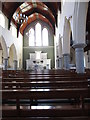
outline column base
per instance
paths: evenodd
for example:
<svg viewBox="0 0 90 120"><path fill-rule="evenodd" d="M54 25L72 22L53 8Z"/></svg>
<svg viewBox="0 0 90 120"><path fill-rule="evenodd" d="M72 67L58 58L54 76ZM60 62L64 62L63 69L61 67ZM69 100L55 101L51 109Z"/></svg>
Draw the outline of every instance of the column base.
<svg viewBox="0 0 90 120"><path fill-rule="evenodd" d="M64 69L69 70L70 68L69 63L70 65L70 54L63 54L64 62Z"/></svg>
<svg viewBox="0 0 90 120"><path fill-rule="evenodd" d="M4 68L2 69L7 70L8 68L8 58L4 58Z"/></svg>
<svg viewBox="0 0 90 120"><path fill-rule="evenodd" d="M63 57L60 57L59 60L59 69L63 69Z"/></svg>
<svg viewBox="0 0 90 120"><path fill-rule="evenodd" d="M56 69L59 69L59 58L57 58L56 63Z"/></svg>
<svg viewBox="0 0 90 120"><path fill-rule="evenodd" d="M14 60L13 63L13 69L16 70L17 70L17 60Z"/></svg>
<svg viewBox="0 0 90 120"><path fill-rule="evenodd" d="M84 63L84 48L86 45L82 43L83 44L76 44L72 46L75 48L75 52L76 64L76 72L79 73L84 73L85 72Z"/></svg>

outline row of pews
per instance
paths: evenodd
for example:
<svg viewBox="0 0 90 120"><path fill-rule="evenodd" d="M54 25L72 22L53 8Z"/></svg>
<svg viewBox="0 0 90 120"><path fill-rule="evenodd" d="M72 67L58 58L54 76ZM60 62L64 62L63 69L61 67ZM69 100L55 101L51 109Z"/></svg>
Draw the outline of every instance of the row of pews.
<svg viewBox="0 0 90 120"><path fill-rule="evenodd" d="M2 92L2 120L89 120L90 118L90 71L89 71L83 74L78 74L73 70L51 70L37 71L11 70L6 70L8 71L3 70L2 73L2 80L0 83L2 87L1 94Z"/></svg>

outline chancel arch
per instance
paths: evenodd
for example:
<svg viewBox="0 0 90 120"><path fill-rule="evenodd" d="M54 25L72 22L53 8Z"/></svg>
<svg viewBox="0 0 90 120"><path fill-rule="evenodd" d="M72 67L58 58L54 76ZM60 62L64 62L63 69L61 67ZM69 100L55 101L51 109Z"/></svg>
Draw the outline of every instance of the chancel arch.
<svg viewBox="0 0 90 120"><path fill-rule="evenodd" d="M26 65L25 64L26 59L29 59L29 53L35 53L35 51L42 51L42 53L47 53L48 58L51 59L51 68L55 67L54 66L54 36L53 31L49 24L46 24L48 23L43 21L39 19L37 20L36 20L27 26L27 27L24 31L24 42L23 47L24 53L23 57L24 55L23 59L24 58L23 64L25 68ZM29 30L33 31L32 32L32 36L29 36ZM31 43L31 45L29 40L33 41L31 40L33 39L30 39L30 37L33 38L34 42ZM34 44L32 46L32 43Z"/></svg>

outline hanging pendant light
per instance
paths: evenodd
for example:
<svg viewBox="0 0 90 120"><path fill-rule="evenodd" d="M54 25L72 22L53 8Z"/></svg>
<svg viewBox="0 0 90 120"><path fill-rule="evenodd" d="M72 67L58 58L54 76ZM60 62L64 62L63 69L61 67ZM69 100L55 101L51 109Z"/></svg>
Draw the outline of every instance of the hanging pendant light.
<svg viewBox="0 0 90 120"><path fill-rule="evenodd" d="M14 16L15 21L19 24L23 24L21 23L26 22L28 21L28 16L26 16L26 15L21 13L17 13L15 17Z"/></svg>

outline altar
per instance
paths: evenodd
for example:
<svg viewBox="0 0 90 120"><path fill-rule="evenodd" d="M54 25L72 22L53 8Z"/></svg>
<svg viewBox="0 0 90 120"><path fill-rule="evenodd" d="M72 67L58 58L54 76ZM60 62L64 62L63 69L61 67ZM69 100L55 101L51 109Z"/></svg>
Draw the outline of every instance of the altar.
<svg viewBox="0 0 90 120"><path fill-rule="evenodd" d="M47 59L47 53L41 53L41 51L35 51L35 53L29 53L30 58L28 59L26 59L26 70L40 70L47 69L51 69L51 59Z"/></svg>

